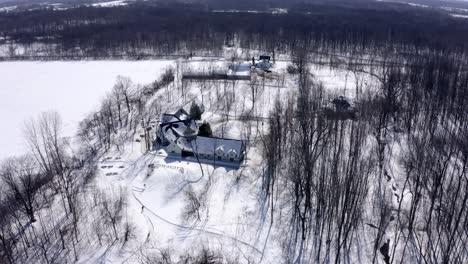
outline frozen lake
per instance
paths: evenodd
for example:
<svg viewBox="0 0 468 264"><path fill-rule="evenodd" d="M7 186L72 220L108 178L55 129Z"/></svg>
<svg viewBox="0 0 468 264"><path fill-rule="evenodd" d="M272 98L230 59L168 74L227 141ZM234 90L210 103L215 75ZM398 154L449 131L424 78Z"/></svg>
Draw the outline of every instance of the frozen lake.
<svg viewBox="0 0 468 264"><path fill-rule="evenodd" d="M37 116L42 112L51 111L56 111L61 115L65 127L63 132L67 136L74 136L78 122L84 118L86 114L97 108L104 95L111 90L118 75L130 77L134 83L147 84L158 78L164 68L173 64L173 61L157 61L108 61L52 62L0 62L0 96L1 100L0 107L1 134L0 141L0 160L9 156L23 153L26 149L23 137L23 127L24 121Z"/></svg>

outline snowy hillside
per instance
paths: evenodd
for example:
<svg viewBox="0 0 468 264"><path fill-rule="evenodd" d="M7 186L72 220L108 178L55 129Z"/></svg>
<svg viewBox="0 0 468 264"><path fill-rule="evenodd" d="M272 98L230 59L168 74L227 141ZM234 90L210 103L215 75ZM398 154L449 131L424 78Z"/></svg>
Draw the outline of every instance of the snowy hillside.
<svg viewBox="0 0 468 264"><path fill-rule="evenodd" d="M257 99L253 107L250 83L242 81L235 83L188 83L185 88L174 89L169 92L163 91L154 95L162 113L173 111L196 98L207 109L201 118L211 124L215 135L246 140L249 145L246 159L240 167L208 160L201 161L169 155L162 149L142 155L140 144L134 142L125 146L124 150L107 153L105 157L99 164L100 171L97 181L108 188L119 186L128 190L132 206L133 216L139 230L138 242L140 247L152 252L155 243L158 249L166 249L174 259L188 252L195 252L202 247L207 248L214 252L223 252L223 257L234 262L247 263L276 263L281 256L281 222L274 226L270 226L271 220L267 208L261 205L260 191L262 183L258 177L262 174L263 168L261 139L267 132L267 116L274 106L275 99L288 97L296 93L294 78L286 76L284 80L266 80L264 86L260 83ZM347 75L345 71L336 71L326 67L312 68L312 73L317 76L317 80L322 80L327 92L353 95L355 79ZM189 61L180 63L181 67L202 69L203 67L226 66L227 62L222 61L214 63ZM278 62L274 70L280 75L286 75L286 63ZM241 117L249 112L255 117L266 117L251 121L240 121ZM229 96L233 96L232 106L228 111L225 104ZM373 78L363 75L359 77L371 83ZM108 256L113 262L118 260L123 256Z"/></svg>

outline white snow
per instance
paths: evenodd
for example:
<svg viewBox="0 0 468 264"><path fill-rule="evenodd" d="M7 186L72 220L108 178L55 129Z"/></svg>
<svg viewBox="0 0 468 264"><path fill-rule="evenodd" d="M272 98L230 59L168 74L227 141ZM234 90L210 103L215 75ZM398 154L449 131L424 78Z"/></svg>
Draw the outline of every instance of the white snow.
<svg viewBox="0 0 468 264"><path fill-rule="evenodd" d="M463 18L468 19L468 15L453 14L449 14L453 17L459 18Z"/></svg>
<svg viewBox="0 0 468 264"><path fill-rule="evenodd" d="M262 167L262 156L258 144L252 143L246 157L246 161L239 169L227 167L208 161L198 163L191 159L164 155L164 150L147 154L142 156L134 142L122 152L109 154L110 156L121 155L126 161L125 170L99 179L111 185L121 185L131 189L133 198L139 203L133 205L132 211L140 211L135 217L141 216L138 225L143 232L140 242L146 238L158 240L158 247L171 249L171 253L176 256L188 252L195 246L202 245L211 249L224 249L226 253L235 255L242 254L246 259L239 259L239 263L265 263L281 263L280 228L274 227L270 233L268 216L263 216L258 204L259 177ZM247 122L241 122L235 118L250 108L250 87L248 82L237 82L236 87L237 99L229 113L233 117L228 121L223 121L222 115L226 112L216 96L216 86L208 84L204 88L195 83L189 83L185 88L186 102L195 97L200 101L204 101L205 111L201 119L209 122L215 135L222 135L232 138L241 138L248 127ZM344 70L315 66L310 69L317 81L322 82L327 91L352 97L355 90L356 76ZM283 85L275 80L267 80L258 97L253 114L257 116L267 116L274 104L275 98L285 98L297 88L294 81L295 76L289 76ZM208 191L201 196L205 198L200 213L200 220L185 219L186 206L185 193L191 189L198 194ZM194 61L184 64L181 68L189 68L200 71L218 66L227 68L229 64L224 61L206 62ZM366 89L371 89L376 82L369 75L358 76ZM253 138L266 128L262 122L255 124L253 120L250 134ZM174 109L183 105L164 100L164 97L158 97L163 109ZM280 77L288 63L284 61L275 63L273 70ZM105 175L113 169L104 169L101 174ZM163 96L166 91L160 91L159 96ZM177 95L177 90L170 91Z"/></svg>
<svg viewBox="0 0 468 264"><path fill-rule="evenodd" d="M428 7L430 6L421 4L413 3L408 3L408 5L412 6L417 7L430 8Z"/></svg>
<svg viewBox="0 0 468 264"><path fill-rule="evenodd" d="M376 2L394 3L401 4L406 4L410 6L417 7L425 8L429 8L430 6L422 4L408 2L400 1L384 0L376 0Z"/></svg>
<svg viewBox="0 0 468 264"><path fill-rule="evenodd" d="M461 8L449 7L441 7L441 9L443 9L447 11L457 11L468 12L468 9Z"/></svg>
<svg viewBox="0 0 468 264"><path fill-rule="evenodd" d="M110 7L121 6L125 6L129 4L124 0L115 0L117 1L102 2L93 4L90 6L97 7Z"/></svg>
<svg viewBox="0 0 468 264"><path fill-rule="evenodd" d="M1 7L0 9L0 12L9 12L14 10L17 9L17 6L9 6L5 7Z"/></svg>
<svg viewBox="0 0 468 264"><path fill-rule="evenodd" d="M0 140L0 160L12 155L17 155L22 153L26 150L22 132L24 121L36 116L42 112L49 111L58 111L65 123L65 134L73 137L78 122L83 119L85 115L97 107L100 100L113 86L118 75L128 76L135 82L144 84L154 81L165 67L171 65L172 61L143 61L139 62L123 61L91 61L89 62L0 62L0 69L2 80L0 87L0 97L2 101L0 105L0 117L2 130Z"/></svg>
<svg viewBox="0 0 468 264"><path fill-rule="evenodd" d="M206 160L198 163L191 159L165 155L163 150L143 154L138 141L129 142L118 151L110 150L100 162L95 185L104 191L124 189L128 195L129 201L128 214L137 226L136 237L122 250L118 245L107 249L97 244L93 235L88 238L92 243L81 243L79 252L87 252L79 263L139 263L135 256L154 245L158 248L169 249L173 257L186 254L201 246L223 251L228 255L240 257L235 263L281 263L282 217L287 211L280 208L270 229L270 217L265 208L259 206L258 191L262 183L259 179L263 168L260 138L266 131L267 123L263 121L243 121L237 117L249 112L258 117L266 116L273 107L276 98L289 98L297 89L297 76L285 74L288 61L278 61L272 69L273 73L264 79L254 74L258 89L254 108L251 83L241 81L234 83L187 83L182 94L181 85L171 85L169 89L160 89L146 105L152 107L151 100L156 100L164 113L174 111L195 98L202 103L206 110L201 118L210 123L215 136L251 140L245 162L237 168ZM0 145L9 146L9 151L0 153L11 154L21 142L21 120L50 109L59 111L67 123L67 133L72 133L77 121L96 107L101 97L112 88L117 74L128 76L136 83L147 83L156 79L163 73L163 68L176 63L172 61L149 61L141 62L100 61L96 62L12 62L0 63L0 72L5 73L4 83L7 88L0 90L0 94L7 103L0 105L0 116L5 133L1 140ZM371 90L376 84L372 77L362 73L353 74L343 70L316 65L311 68L311 73L327 92L353 98L356 82ZM199 72L219 67L227 69L230 64L228 60L214 60L195 59L185 63L179 63L177 70L181 72L189 68ZM191 191L200 199L199 219L187 208L187 194ZM230 111L224 108L224 96L236 96ZM228 121L225 115L231 116ZM248 61L239 65L247 65Z"/></svg>
<svg viewBox="0 0 468 264"><path fill-rule="evenodd" d="M273 9L263 10L239 10L235 9L219 10L214 10L211 12L218 13L244 13L261 14L265 13L266 14L286 14L288 13L288 9L280 8L271 8Z"/></svg>

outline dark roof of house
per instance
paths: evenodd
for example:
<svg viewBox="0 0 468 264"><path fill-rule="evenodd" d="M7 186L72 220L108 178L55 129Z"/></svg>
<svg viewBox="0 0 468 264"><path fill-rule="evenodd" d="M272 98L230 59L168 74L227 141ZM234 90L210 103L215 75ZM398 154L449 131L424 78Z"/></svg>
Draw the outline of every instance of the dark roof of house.
<svg viewBox="0 0 468 264"><path fill-rule="evenodd" d="M160 124L161 130L166 139L176 144L184 151L189 151L194 153L212 155L218 150L222 150L226 154L234 152L237 155L241 155L244 149L244 145L242 140L229 139L223 138L209 137L197 136L198 132L198 128L196 122L188 116L186 111L182 109L176 112L176 114L163 114L161 117L161 122Z"/></svg>

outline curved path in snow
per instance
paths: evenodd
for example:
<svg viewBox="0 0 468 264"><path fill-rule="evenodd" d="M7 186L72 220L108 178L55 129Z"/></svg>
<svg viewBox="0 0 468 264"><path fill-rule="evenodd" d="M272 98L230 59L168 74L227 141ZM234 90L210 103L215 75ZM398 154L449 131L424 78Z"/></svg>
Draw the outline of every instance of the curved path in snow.
<svg viewBox="0 0 468 264"><path fill-rule="evenodd" d="M246 242L240 240L234 237L211 231L205 230L207 229L202 229L185 226L171 222L157 214L146 206L136 195L134 190L132 190L132 193L136 201L145 207L145 211L151 212L149 213L154 216L160 220L168 224L184 230L188 230L192 231L192 230L212 235L226 238L244 245L252 249L257 253L261 255L264 253L252 245Z"/></svg>

